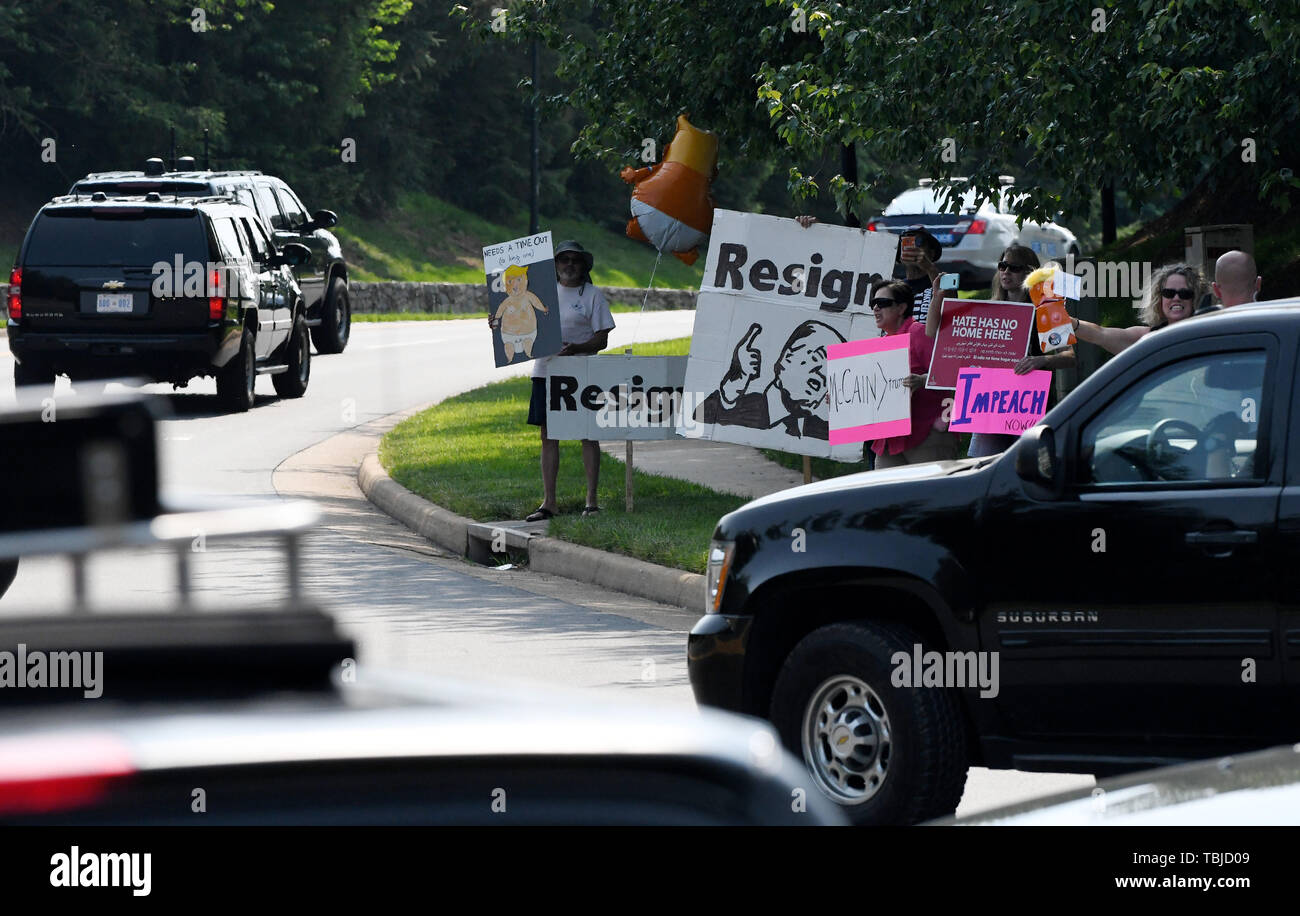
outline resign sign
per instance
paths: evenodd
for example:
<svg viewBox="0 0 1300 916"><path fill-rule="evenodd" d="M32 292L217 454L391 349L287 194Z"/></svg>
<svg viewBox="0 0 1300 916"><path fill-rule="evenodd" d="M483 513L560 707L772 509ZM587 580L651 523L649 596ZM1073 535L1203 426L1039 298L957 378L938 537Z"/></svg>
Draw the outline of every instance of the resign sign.
<svg viewBox="0 0 1300 916"><path fill-rule="evenodd" d="M1045 415L1052 376L1050 371L1037 370L1018 376L1013 370L971 367L959 370L949 430L958 433L990 433L1018 435L1035 424Z"/></svg>
<svg viewBox="0 0 1300 916"><path fill-rule="evenodd" d="M963 367L1011 368L1026 356L1031 334L1034 330L1034 307L1032 303L947 299L942 303L941 319L933 353L926 388L951 389L956 388L958 373Z"/></svg>

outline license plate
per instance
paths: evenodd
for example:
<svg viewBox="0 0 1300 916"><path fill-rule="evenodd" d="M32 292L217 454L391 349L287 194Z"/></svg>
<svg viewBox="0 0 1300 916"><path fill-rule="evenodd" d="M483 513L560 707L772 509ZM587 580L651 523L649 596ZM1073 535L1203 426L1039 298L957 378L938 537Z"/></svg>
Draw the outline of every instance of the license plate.
<svg viewBox="0 0 1300 916"><path fill-rule="evenodd" d="M129 314L133 312L133 294L113 294L101 293L97 295L96 308L97 313L106 314Z"/></svg>
<svg viewBox="0 0 1300 916"><path fill-rule="evenodd" d="M943 245L950 245L954 244L954 233L935 233L936 239Z"/></svg>

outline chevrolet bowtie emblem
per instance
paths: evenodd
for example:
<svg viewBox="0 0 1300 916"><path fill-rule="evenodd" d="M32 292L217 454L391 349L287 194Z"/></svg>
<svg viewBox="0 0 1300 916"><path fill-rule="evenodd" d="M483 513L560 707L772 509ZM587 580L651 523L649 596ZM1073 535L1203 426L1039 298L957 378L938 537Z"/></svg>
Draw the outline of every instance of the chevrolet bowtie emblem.
<svg viewBox="0 0 1300 916"><path fill-rule="evenodd" d="M107 281L102 284L102 288L115 290L123 288L125 284L124 281L118 281Z"/></svg>

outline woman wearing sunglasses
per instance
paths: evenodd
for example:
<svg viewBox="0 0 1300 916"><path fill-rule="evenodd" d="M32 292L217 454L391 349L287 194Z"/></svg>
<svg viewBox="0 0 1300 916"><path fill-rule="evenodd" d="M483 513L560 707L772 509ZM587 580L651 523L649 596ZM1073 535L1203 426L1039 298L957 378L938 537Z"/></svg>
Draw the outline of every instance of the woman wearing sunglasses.
<svg viewBox="0 0 1300 916"><path fill-rule="evenodd" d="M1195 306L1207 292L1205 281L1197 268L1182 263L1163 266L1154 273L1145 293L1141 317L1143 324L1126 328L1103 327L1091 322L1075 319L1073 323L1077 337L1101 347L1114 354L1118 354L1148 333L1192 316Z"/></svg>
<svg viewBox="0 0 1300 916"><path fill-rule="evenodd" d="M881 281L874 285L870 302L877 325L885 336L904 334L909 336L908 356L910 373L902 382L911 391L911 434L870 442L870 450L876 456L874 465L876 469L957 458L959 441L957 435L946 430L947 424L941 420L944 391L928 389L924 387L935 341L925 334L925 326L911 317L914 303L914 292L906 281Z"/></svg>

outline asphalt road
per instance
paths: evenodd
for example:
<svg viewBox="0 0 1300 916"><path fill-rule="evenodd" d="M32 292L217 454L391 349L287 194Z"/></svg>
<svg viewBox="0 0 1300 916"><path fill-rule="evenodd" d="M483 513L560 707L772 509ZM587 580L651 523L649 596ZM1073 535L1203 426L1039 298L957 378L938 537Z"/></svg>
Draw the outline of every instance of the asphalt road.
<svg viewBox="0 0 1300 916"><path fill-rule="evenodd" d="M353 324L353 339L345 354L314 358L309 392L301 400L277 400L268 377L259 379L256 408L243 415L219 414L212 380L198 380L179 393L164 385L148 389L167 395L174 417L164 422L161 457L164 488L171 495L308 495L326 511L322 524L305 545L304 566L307 592L332 612L357 643L361 663L422 673L516 683L522 692L535 683L608 690L651 703L694 706L685 672L685 634L698 614L527 571L481 569L437 550L369 505L355 485L355 466L393 416L528 369L493 369L484 321ZM282 594L282 556L270 543L212 543L194 564L198 607L268 602ZM175 599L173 565L163 554L115 553L90 564L90 595L107 609L166 608ZM959 814L1093 783L1091 777L974 770ZM65 562L50 559L25 561L3 605L4 614L65 608L72 592ZM690 335L694 312L617 316L611 346ZM0 348L0 401L12 398L12 358ZM55 396L70 392L61 378Z"/></svg>

